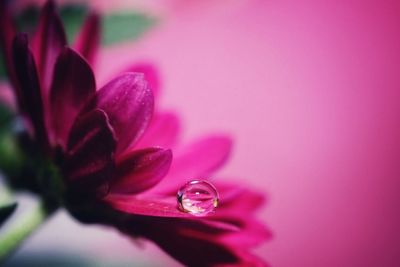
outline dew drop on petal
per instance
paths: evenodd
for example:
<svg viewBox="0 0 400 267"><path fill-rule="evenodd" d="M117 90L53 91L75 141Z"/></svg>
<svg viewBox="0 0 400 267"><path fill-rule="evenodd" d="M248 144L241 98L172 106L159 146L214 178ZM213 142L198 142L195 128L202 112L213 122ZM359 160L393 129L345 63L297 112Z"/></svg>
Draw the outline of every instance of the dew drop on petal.
<svg viewBox="0 0 400 267"><path fill-rule="evenodd" d="M179 207L182 211L187 212L194 215L201 216L205 215L213 211L218 205L219 198L218 193L216 189L210 182L203 180L192 180L181 187L177 193L177 198Z"/></svg>

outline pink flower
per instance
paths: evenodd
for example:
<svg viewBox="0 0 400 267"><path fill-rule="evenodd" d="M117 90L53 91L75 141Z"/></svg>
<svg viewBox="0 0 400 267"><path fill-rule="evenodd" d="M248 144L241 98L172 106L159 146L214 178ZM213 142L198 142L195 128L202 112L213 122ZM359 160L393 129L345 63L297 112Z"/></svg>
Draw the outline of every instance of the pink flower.
<svg viewBox="0 0 400 267"><path fill-rule="evenodd" d="M207 216L197 217L178 210L175 193L188 179L207 178L225 163L231 148L231 139L222 135L212 135L185 147L176 144L180 124L178 116L172 113L157 112L150 124L153 108L153 95L142 75L137 71L144 73L154 91L158 93L158 78L152 66L144 64L131 67L135 72L122 74L97 91L93 72L90 66L77 52L67 47L62 26L52 3L48 2L45 6L33 44L33 54L29 49L27 35L19 35L11 42L13 31L7 13L1 14L4 21L1 35L11 81L16 92L19 109L31 127L32 142L39 147L44 161L50 159L60 172L64 185L52 200L64 205L78 220L87 223L100 223L116 227L122 232L133 237L142 237L152 240L172 256L184 264L191 266L265 266L264 262L251 254L250 249L269 238L270 232L254 217L254 213L263 201L263 196L236 184L214 182L220 194L220 205L216 211ZM82 54L93 62L98 44L98 18L93 14L87 21L78 39L76 46ZM46 186L38 182L39 192L48 198ZM159 147L171 147L176 152L173 164L171 150ZM92 32L96 33L94 39L89 38Z"/></svg>
<svg viewBox="0 0 400 267"><path fill-rule="evenodd" d="M104 195L115 187L119 187L119 181L123 181L123 177L116 175L119 166L132 159L150 165L154 168L148 170L154 184L164 176L169 168L172 157L171 151L157 147L134 151L131 148L140 138L150 121L153 111L153 95L141 73L128 73L122 74L97 91L93 72L87 62L73 50L67 47L63 27L51 1L46 4L41 16L37 33L34 37L33 54L28 46L27 35L17 34L13 42L9 41L12 37L7 27L3 27L5 51L9 51L13 56L8 56L7 65L16 95L19 109L25 117L33 137L31 141L38 145L43 154L43 158L51 158L61 171L64 181L67 185L67 194L86 198L96 196L88 193L97 193ZM82 49L92 55L94 44ZM84 28L81 40L89 37ZM152 185L149 180L142 181L148 185ZM125 172L129 172L130 168L124 167ZM8 23L9 28L13 25Z"/></svg>

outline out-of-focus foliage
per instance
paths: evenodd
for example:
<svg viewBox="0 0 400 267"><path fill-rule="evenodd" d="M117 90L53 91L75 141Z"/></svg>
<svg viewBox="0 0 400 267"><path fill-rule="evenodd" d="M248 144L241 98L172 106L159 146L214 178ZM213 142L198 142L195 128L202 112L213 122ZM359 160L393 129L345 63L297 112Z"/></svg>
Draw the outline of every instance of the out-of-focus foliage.
<svg viewBox="0 0 400 267"><path fill-rule="evenodd" d="M88 8L86 6L80 5L66 5L61 7L60 12L60 16L62 20L65 27L66 35L67 35L68 43L72 43L76 34L77 34L80 28L83 23L88 12Z"/></svg>
<svg viewBox="0 0 400 267"><path fill-rule="evenodd" d="M0 168L4 174L9 176L13 178L18 177L21 171L21 167L25 159L22 155L20 150L17 145L17 141L16 136L18 125L18 120L13 112L5 105L0 102ZM0 207L2 202L0 200Z"/></svg>
<svg viewBox="0 0 400 267"><path fill-rule="evenodd" d="M102 44L105 45L111 45L116 43L125 41L130 40L134 40L138 38L145 32L149 29L156 23L155 19L141 13L121 13L117 14L112 14L108 16L104 16L103 21Z"/></svg>
<svg viewBox="0 0 400 267"><path fill-rule="evenodd" d="M10 130L13 118L14 118L14 114L10 111L11 110L4 105L5 104L0 103L0 135L2 135L7 134Z"/></svg>
<svg viewBox="0 0 400 267"><path fill-rule="evenodd" d="M2 55L0 55L0 80L5 78L6 75L5 68L4 60Z"/></svg>

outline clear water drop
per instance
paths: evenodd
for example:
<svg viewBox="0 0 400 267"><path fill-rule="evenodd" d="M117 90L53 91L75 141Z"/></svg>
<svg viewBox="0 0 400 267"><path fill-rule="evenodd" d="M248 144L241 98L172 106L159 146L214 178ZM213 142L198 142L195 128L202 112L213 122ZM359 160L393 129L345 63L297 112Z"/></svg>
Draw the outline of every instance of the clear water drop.
<svg viewBox="0 0 400 267"><path fill-rule="evenodd" d="M218 205L219 197L218 193L216 189L210 182L203 180L192 180L181 187L177 193L177 198L179 207L182 211L190 213L194 215L201 216L205 215L213 211Z"/></svg>

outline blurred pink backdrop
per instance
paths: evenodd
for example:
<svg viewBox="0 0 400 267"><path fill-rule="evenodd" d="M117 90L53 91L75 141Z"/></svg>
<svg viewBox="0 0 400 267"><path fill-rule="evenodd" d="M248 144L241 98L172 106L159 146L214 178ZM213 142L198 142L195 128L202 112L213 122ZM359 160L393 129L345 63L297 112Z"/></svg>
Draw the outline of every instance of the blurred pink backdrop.
<svg viewBox="0 0 400 267"><path fill-rule="evenodd" d="M260 215L274 233L274 239L256 251L273 266L282 267L301 266L384 266L391 267L400 266L400 193L400 54L400 1L238 1L193 1L180 6L174 1L174 10L163 9L163 17L158 27L139 42L109 49L101 56L99 72L103 74L118 66L124 66L133 60L150 60L159 66L163 78L162 107L182 111L185 123L185 140L216 130L233 133L236 143L233 156L220 177L238 177L268 194L269 201ZM126 246L120 238L101 238L101 233L74 225L88 240L95 235L101 241L93 247ZM58 229L72 223L57 218L49 224L49 228ZM136 251L139 256L140 250L127 246L123 251ZM54 235L54 231L44 228L43 232ZM44 238L36 235L32 244ZM162 256L155 263L168 259Z"/></svg>

